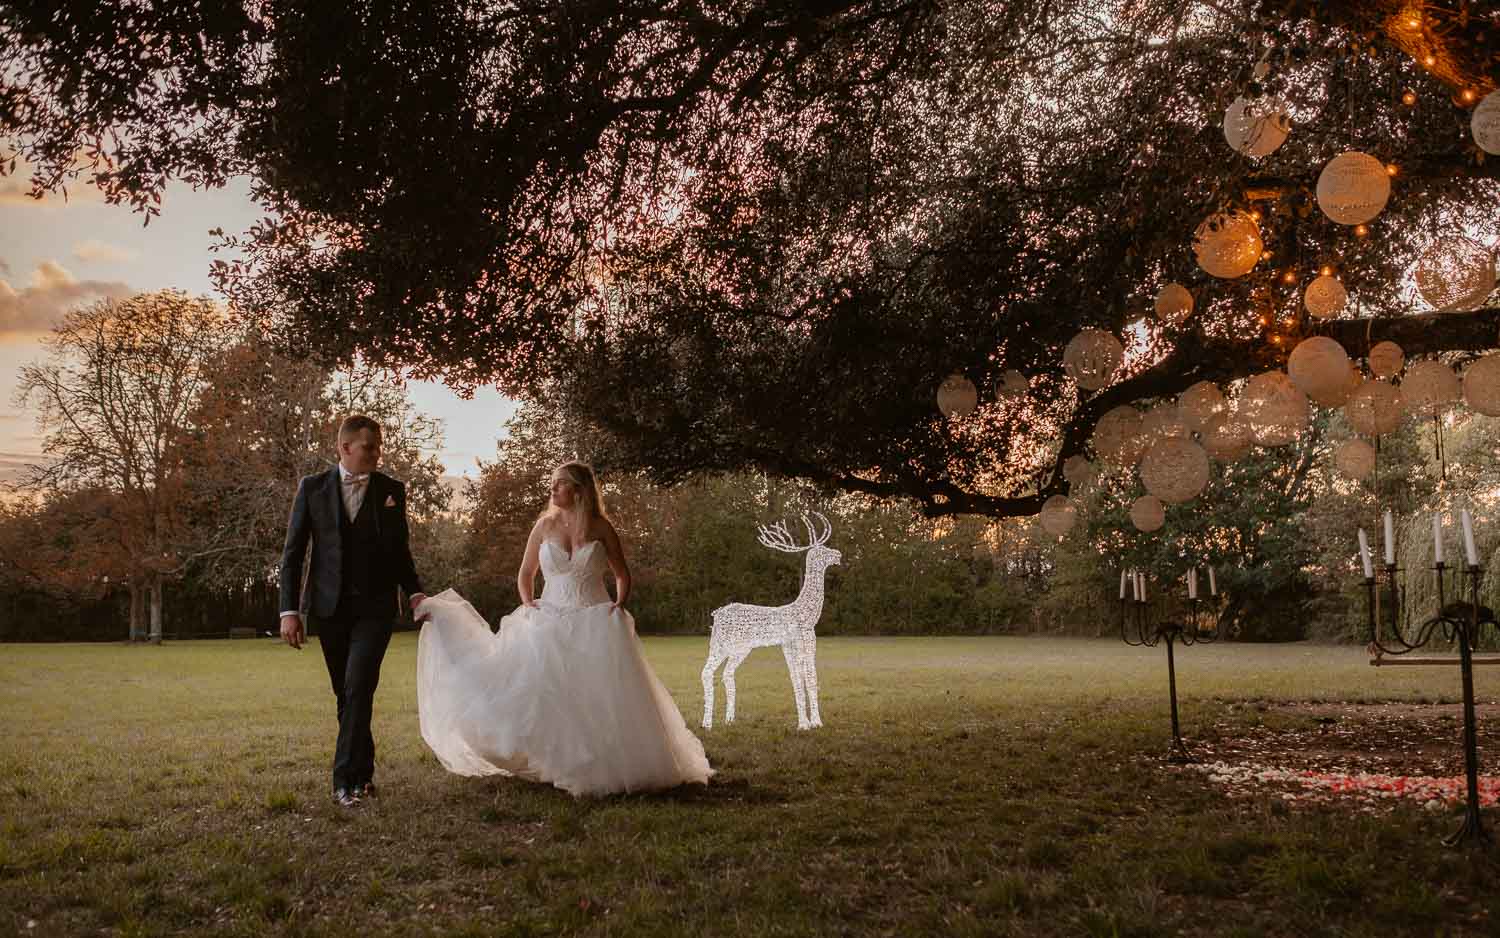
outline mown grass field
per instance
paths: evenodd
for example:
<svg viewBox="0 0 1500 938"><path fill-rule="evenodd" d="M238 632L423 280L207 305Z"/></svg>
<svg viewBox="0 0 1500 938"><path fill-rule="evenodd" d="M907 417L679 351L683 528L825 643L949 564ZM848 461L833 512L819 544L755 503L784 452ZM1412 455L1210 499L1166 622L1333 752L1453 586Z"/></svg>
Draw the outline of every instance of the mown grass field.
<svg viewBox="0 0 1500 938"><path fill-rule="evenodd" d="M1500 934L1500 850L1456 852L1437 843L1454 816L1403 803L1371 815L1336 805L1292 805L1273 793L1233 801L1201 775L1163 765L1168 729L1163 651L1129 649L1117 641L1020 638L827 638L818 645L825 729L797 733L785 665L773 650L758 651L739 672L740 722L702 734L718 775L708 788L589 801L511 779L465 779L445 774L421 743L414 706L414 633L393 641L375 706L381 798L352 814L328 801L334 705L316 645L297 653L268 640L169 644L163 647L4 645L0 658L0 932L36 935L112 934L341 935L1243 935ZM1221 645L1181 650L1178 660L1185 735L1206 740L1281 721L1291 729L1312 718L1244 702L1403 700L1453 702L1460 688L1456 669L1371 669L1357 648ZM701 713L702 638L646 639L649 656L695 728ZM1479 672L1478 695L1491 703L1500 693L1500 667ZM1483 769L1500 773L1500 750L1481 737ZM1491 830L1500 836L1500 812L1486 812Z"/></svg>

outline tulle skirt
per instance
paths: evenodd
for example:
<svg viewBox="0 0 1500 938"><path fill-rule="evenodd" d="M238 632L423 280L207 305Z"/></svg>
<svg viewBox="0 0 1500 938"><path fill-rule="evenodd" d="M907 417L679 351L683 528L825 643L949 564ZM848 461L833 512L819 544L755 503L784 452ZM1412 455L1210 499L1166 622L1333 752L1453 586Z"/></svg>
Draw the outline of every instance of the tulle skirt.
<svg viewBox="0 0 1500 938"><path fill-rule="evenodd" d="M422 737L450 772L467 776L506 774L552 784L577 796L669 788L688 782L705 783L712 772L699 739L688 730L678 707L647 663L630 614L603 604L569 608L543 603L542 608L521 607L503 619L497 634L455 590L428 597L420 610L432 616L422 627L418 647L418 706Z"/></svg>

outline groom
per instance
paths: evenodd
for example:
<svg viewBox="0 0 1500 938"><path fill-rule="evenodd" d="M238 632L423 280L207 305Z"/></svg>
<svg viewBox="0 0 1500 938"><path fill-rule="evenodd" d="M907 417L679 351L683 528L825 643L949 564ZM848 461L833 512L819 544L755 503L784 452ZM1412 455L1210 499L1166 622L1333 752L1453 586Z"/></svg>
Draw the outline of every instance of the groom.
<svg viewBox="0 0 1500 938"><path fill-rule="evenodd" d="M382 442L380 425L365 415L345 418L338 432L338 467L302 478L291 513L280 573L280 635L293 648L300 649L305 639L302 609L314 617L337 704L338 732L333 768L333 799L341 806L352 807L373 794L374 746L370 728L374 693L399 607L397 586L406 591L413 609L425 598L410 553L404 484L378 472ZM305 597L301 578L310 539L312 552Z"/></svg>

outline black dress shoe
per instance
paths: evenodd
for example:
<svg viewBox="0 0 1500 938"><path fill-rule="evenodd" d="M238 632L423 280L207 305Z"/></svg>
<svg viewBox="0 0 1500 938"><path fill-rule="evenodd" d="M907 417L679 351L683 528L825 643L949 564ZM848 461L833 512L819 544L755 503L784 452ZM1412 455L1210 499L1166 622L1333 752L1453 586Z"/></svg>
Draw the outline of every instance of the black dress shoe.
<svg viewBox="0 0 1500 938"><path fill-rule="evenodd" d="M333 799L335 803L342 807L349 808L357 807L360 803L360 797L357 789L347 788L336 788L333 793Z"/></svg>
<svg viewBox="0 0 1500 938"><path fill-rule="evenodd" d="M353 792L357 798L364 799L369 799L377 796L377 790L372 781L354 786Z"/></svg>

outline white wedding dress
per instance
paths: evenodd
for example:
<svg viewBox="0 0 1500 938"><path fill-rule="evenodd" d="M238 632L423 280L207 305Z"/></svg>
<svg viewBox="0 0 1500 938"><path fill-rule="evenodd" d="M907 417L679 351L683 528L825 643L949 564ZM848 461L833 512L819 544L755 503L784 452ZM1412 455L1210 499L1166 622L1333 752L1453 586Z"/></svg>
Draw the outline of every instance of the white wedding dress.
<svg viewBox="0 0 1500 938"><path fill-rule="evenodd" d="M667 788L690 782L704 784L712 773L701 741L688 730L675 702L647 663L630 614L610 609L611 599L605 587L606 551L600 541L585 543L571 557L562 543L548 539L540 544L540 562L546 585L536 607L522 606L503 618L496 634L468 602L452 589L426 599L418 611L430 615L419 637L417 664L419 720L423 738L447 770L465 776L507 774L553 784L577 796Z"/></svg>

